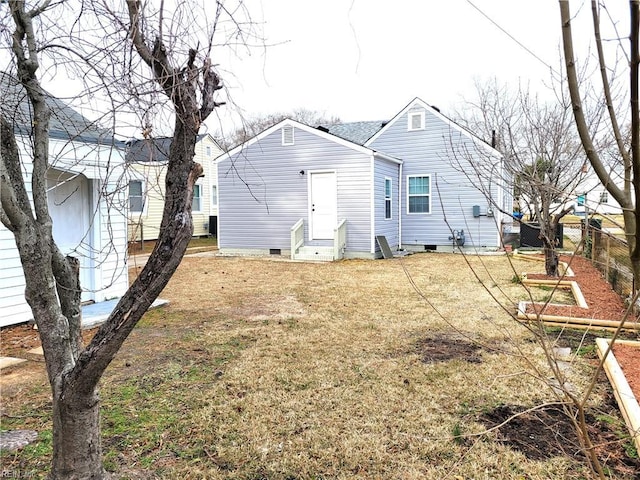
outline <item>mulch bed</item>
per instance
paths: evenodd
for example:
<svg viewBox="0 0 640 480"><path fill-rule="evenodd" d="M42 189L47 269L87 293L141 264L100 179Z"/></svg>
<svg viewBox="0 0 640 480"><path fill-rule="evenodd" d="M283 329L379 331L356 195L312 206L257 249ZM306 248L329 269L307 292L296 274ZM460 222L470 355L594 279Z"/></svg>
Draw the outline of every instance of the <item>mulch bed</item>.
<svg viewBox="0 0 640 480"><path fill-rule="evenodd" d="M576 318L610 320L620 321L625 315L627 308L621 297L612 289L610 285L598 270L593 266L589 260L583 257L562 256L560 260L568 264L576 276L566 277L562 280L577 281L589 308L585 309L574 305L563 306L559 305L527 305L526 313L539 313L545 315L553 315ZM640 349L616 343L613 350L615 356L622 369L629 384L637 399L640 399ZM534 279L553 279L544 274L527 274L527 278ZM637 317L631 320L640 321Z"/></svg>
<svg viewBox="0 0 640 480"><path fill-rule="evenodd" d="M572 305L563 306L557 305L548 305L541 310L542 303L535 307L531 305L527 305L527 313L539 313L547 315L561 316L590 319L613 320L619 321L625 316L626 307L621 297L612 289L610 285L598 270L592 265L588 259L581 257L562 256L560 260L570 265L575 275L571 277L564 277L563 280L577 282L588 305L587 309ZM544 274L527 274L528 279L554 279Z"/></svg>

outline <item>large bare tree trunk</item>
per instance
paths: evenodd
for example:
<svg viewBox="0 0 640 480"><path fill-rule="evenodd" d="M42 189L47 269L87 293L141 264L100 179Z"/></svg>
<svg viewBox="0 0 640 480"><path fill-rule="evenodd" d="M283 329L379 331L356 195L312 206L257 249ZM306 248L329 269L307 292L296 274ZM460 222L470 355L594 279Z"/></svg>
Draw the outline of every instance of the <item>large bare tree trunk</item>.
<svg viewBox="0 0 640 480"><path fill-rule="evenodd" d="M65 396L63 391L57 391L54 386L53 418L53 459L49 479L53 480L62 479L99 479L105 476L102 461L100 418L100 404L96 387L90 395L83 395L73 394L69 396Z"/></svg>
<svg viewBox="0 0 640 480"><path fill-rule="evenodd" d="M0 138L0 220L14 235L25 275L26 287L25 297L32 310L41 338L52 395L53 409L53 457L49 479L99 479L107 477L103 467L100 434L98 382L135 325L164 288L181 261L193 232L191 212L194 184L202 173L202 167L193 161L198 132L201 124L218 104L213 100L214 94L222 86L207 57L200 66L195 65L197 50L190 50L186 68L173 67L161 38L157 37L149 46L141 28L141 3L134 0L126 0L130 23L126 27L133 47L152 71L156 82L161 86L175 110L174 134L170 148L166 184L166 196L160 232L156 246L142 271L86 348L81 345L80 290L77 260L62 255L54 242L47 202L46 175L48 169L49 111L43 90L36 75L38 68L38 50L33 29L34 19L50 5L47 0L37 9L26 11L24 1L10 0L9 4L15 26L13 50L18 68L18 79L24 87L33 111L32 148L32 198L28 194L24 182L14 128L2 114Z"/></svg>

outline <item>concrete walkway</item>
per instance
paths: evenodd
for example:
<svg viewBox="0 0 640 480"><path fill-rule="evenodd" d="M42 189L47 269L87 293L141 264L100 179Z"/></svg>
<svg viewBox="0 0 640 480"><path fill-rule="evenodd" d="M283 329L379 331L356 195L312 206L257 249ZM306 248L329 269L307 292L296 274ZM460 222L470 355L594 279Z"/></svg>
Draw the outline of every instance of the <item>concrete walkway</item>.
<svg viewBox="0 0 640 480"><path fill-rule="evenodd" d="M100 325L105 322L117 304L120 299L113 299L107 301L86 305L82 307L82 329L88 329ZM166 300L158 298L152 304L149 308L150 309L158 308L169 304L170 303Z"/></svg>

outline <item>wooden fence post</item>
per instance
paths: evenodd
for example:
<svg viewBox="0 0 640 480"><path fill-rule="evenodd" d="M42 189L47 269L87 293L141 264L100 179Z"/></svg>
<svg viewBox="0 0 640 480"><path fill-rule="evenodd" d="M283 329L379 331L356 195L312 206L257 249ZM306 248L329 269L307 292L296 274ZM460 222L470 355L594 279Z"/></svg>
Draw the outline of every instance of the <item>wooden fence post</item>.
<svg viewBox="0 0 640 480"><path fill-rule="evenodd" d="M611 252L610 251L610 237L607 233L606 238L606 242L605 269L605 278L608 282L609 280L609 268L610 260L609 262Z"/></svg>

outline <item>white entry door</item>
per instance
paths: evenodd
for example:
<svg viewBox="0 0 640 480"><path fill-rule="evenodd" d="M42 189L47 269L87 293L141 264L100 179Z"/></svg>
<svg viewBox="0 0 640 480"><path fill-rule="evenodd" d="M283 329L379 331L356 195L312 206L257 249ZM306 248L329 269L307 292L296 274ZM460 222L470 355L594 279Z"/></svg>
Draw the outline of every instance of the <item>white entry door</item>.
<svg viewBox="0 0 640 480"><path fill-rule="evenodd" d="M337 197L336 176L335 172L324 172L320 173L310 173L310 180L311 198L310 207L310 221L311 239L333 239L334 235L334 230L337 224Z"/></svg>
<svg viewBox="0 0 640 480"><path fill-rule="evenodd" d="M93 287L91 263L91 249L92 245L90 227L90 201L88 181L83 175L73 176L68 174L50 172L47 177L48 201L49 212L53 223L53 237L63 255L70 255L80 260L80 280L82 291L82 301L90 300L92 296L90 291Z"/></svg>

